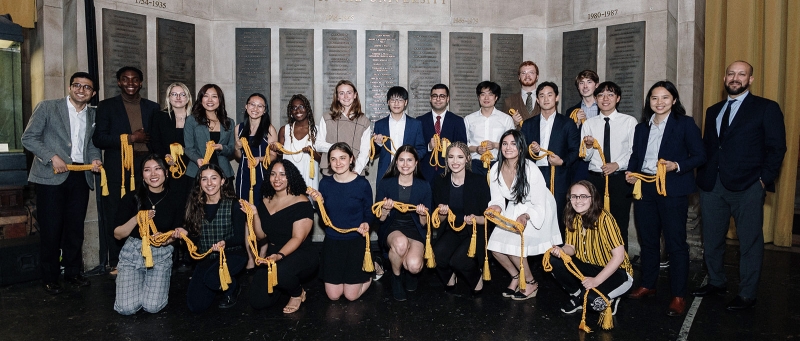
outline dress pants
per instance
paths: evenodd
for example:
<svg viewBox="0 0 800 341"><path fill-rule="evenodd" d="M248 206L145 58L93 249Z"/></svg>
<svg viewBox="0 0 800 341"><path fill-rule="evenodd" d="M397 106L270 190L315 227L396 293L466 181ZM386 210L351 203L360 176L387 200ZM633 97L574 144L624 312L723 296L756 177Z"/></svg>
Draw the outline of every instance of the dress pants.
<svg viewBox="0 0 800 341"><path fill-rule="evenodd" d="M610 213L615 219L619 227L624 243L624 247L627 252L628 248L628 232L632 199L631 194L631 186L625 180L624 171L619 171L612 174L608 177L610 209ZM595 186L599 195L604 196L605 182L604 177L594 172L589 172L589 176L587 180Z"/></svg>
<svg viewBox="0 0 800 341"><path fill-rule="evenodd" d="M46 283L57 282L61 271L59 266L64 265L64 276L75 276L81 274L82 264L82 249L84 238L84 225L90 190L83 171L71 171L65 181L58 185L35 184L37 207L37 219L39 224L41 248L40 252L42 275L42 280Z"/></svg>
<svg viewBox="0 0 800 341"><path fill-rule="evenodd" d="M476 246L475 256L471 258L467 256L468 250L472 235L472 225L467 223L461 232L455 232L447 224L441 228L448 228L436 242L432 249L436 260L436 271L441 281L446 285L454 272L464 277L470 289L475 289L482 275L481 269L485 260L485 250L484 225L477 225Z"/></svg>
<svg viewBox="0 0 800 341"><path fill-rule="evenodd" d="M314 275L318 268L319 262L319 254L311 250L305 250L299 248L276 263L278 271L277 276L278 284L273 290L273 294L268 294L268 271L266 265L257 266L256 271L252 279L252 283L249 289L249 300L251 307L257 310L266 308L276 303L284 293L292 297L297 297L301 295L303 290L301 283ZM268 248L266 255L276 254L281 248L271 244Z"/></svg>
<svg viewBox="0 0 800 341"><path fill-rule="evenodd" d="M702 233L704 245L704 256L709 276L709 284L719 287L725 287L727 281L723 264L725 245L725 240L729 225L730 217L733 216L739 241L740 255L740 261L739 270L740 274L739 295L746 298L755 298L760 275L764 248L763 226L763 206L765 198L765 191L758 180L744 191L731 191L725 188L718 178L712 191L708 192L701 190L700 194L703 223Z"/></svg>
<svg viewBox="0 0 800 341"><path fill-rule="evenodd" d="M689 256L689 248L687 242L686 224L688 212L688 196L662 196L657 193L655 183L642 182L642 199L634 202L634 214L641 244L641 286L650 289L655 289L659 271L660 255L660 239L663 232L666 252L669 260L669 272L671 297L686 297L688 276Z"/></svg>
<svg viewBox="0 0 800 341"><path fill-rule="evenodd" d="M212 304L217 292L221 292L221 286L219 274L219 258L205 259L197 264L193 273L187 289L187 304L191 312L198 313L207 310ZM242 246L235 249L226 249L226 260L228 268L232 281L225 293L229 295L233 294L237 289L238 282L236 276L245 266L247 262L247 257Z"/></svg>

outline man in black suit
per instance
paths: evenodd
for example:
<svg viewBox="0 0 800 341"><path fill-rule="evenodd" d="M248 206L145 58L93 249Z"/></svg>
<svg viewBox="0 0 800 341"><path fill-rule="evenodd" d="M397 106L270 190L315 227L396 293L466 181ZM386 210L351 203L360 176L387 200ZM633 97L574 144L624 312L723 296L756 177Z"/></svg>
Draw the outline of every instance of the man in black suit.
<svg viewBox="0 0 800 341"><path fill-rule="evenodd" d="M785 126L782 111L776 102L752 94L747 90L753 79L753 66L744 61L736 61L726 68L724 83L728 98L708 108L706 112L703 142L708 160L707 164L698 169L697 184L701 190L700 194L703 225L704 255L709 277L708 284L694 291L695 297L726 292L726 278L723 265L725 239L729 226L730 216L734 217L740 248L740 283L738 296L726 306L728 310L742 310L754 306L763 255L763 205L766 191L774 191L775 184L786 150Z"/></svg>
<svg viewBox="0 0 800 341"><path fill-rule="evenodd" d="M417 118L422 123L423 135L423 140L428 142L428 152L423 155L420 160L422 176L433 185L435 175L443 173L445 169L441 167L430 165L431 154L434 147L434 135L438 135L442 138L446 138L451 142L459 141L467 143L466 128L462 118L446 109L449 103L449 88L444 84L437 84L432 87L430 94L430 99L431 111ZM438 160L438 164L446 167L446 157L442 157L440 154L434 157Z"/></svg>
<svg viewBox="0 0 800 341"><path fill-rule="evenodd" d="M133 172L137 186L142 186L141 179L141 163L145 156L150 153L149 138L150 124L152 117L160 113L158 103L142 98L139 93L142 87L143 74L141 70L129 65L118 70L116 74L121 94L104 100L99 103L97 109L96 127L92 140L95 145L104 151L104 165L108 181L109 195L101 198L101 207L98 211L100 218L100 255L101 263L110 266L113 274L117 263L121 245L113 236L114 227L114 217L121 198L122 175L121 158L121 147L120 134L128 134L128 141L133 147L134 153ZM126 172L126 188L129 190L131 184L127 182L130 176Z"/></svg>
<svg viewBox="0 0 800 341"><path fill-rule="evenodd" d="M562 112L569 118L574 111L578 120L576 123L579 134L583 123L585 120L600 114L594 95L594 91L599 83L599 76L594 70L583 70L575 77L575 85L581 97L581 101ZM571 178L571 182L588 179L588 171L589 163L583 160L579 160L573 164Z"/></svg>
<svg viewBox="0 0 800 341"><path fill-rule="evenodd" d="M566 204L566 196L570 182L570 169L578 158L580 135L574 122L564 115L559 115L556 110L559 97L558 86L551 82L543 82L536 88L536 99L541 110L540 114L524 121L521 131L527 141L531 141L531 148L534 153L541 154L541 149L548 150L554 154L536 162L543 175L546 183L553 193L556 201L558 221L563 240L565 240L565 227L563 219L563 211ZM551 188L551 166L555 166L555 174L553 188ZM531 158L526 150L526 157Z"/></svg>

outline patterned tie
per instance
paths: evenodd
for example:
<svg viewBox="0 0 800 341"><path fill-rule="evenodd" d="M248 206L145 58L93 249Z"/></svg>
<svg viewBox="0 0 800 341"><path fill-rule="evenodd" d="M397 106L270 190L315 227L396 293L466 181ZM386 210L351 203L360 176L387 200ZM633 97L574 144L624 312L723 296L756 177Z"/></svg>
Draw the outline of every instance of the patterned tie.
<svg viewBox="0 0 800 341"><path fill-rule="evenodd" d="M718 136L718 137L721 142L723 138L726 131L729 126L730 116L731 112L731 108L734 102L736 102L736 99L733 99L728 102L728 105L722 116L722 121L719 129Z"/></svg>
<svg viewBox="0 0 800 341"><path fill-rule="evenodd" d="M440 135L441 131L441 116L436 116L436 121L434 126L436 135Z"/></svg>
<svg viewBox="0 0 800 341"><path fill-rule="evenodd" d="M532 92L527 92L526 105L527 110L529 114L532 113L533 109L533 105Z"/></svg>
<svg viewBox="0 0 800 341"><path fill-rule="evenodd" d="M606 162L607 163L611 163L610 150L610 125L609 120L610 120L609 116L604 118L605 122L604 133L603 150Z"/></svg>

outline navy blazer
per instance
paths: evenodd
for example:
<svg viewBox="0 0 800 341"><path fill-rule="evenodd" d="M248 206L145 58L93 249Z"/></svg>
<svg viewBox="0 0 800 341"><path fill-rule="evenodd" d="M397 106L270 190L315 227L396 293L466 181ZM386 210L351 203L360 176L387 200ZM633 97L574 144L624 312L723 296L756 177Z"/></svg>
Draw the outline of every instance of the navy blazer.
<svg viewBox="0 0 800 341"><path fill-rule="evenodd" d="M429 183L423 179L414 177L412 185L412 190L408 204L416 205L421 204L428 208L430 213L434 210L431 208L432 192ZM381 201L387 198L397 201L399 197L399 186L397 177L382 178L377 184L375 202ZM381 230L390 226L400 212L393 208L384 222L379 221ZM426 227L422 226L418 214L413 213L412 218L420 235L424 238L427 233Z"/></svg>
<svg viewBox="0 0 800 341"><path fill-rule="evenodd" d="M92 140L95 146L103 150L104 154L103 166L106 171L109 182L119 182L121 178L121 160L120 149L121 151L120 138L120 134L132 134L131 128L125 107L121 95L103 100L99 103L96 110L96 127ZM141 115L144 131L149 134L151 131L151 122L154 116L160 113L160 109L157 103L141 97L140 105L141 111ZM148 144L148 150L153 150L150 144ZM134 165L135 169L139 169L139 165Z"/></svg>
<svg viewBox="0 0 800 341"><path fill-rule="evenodd" d="M716 119L727 100L722 101L710 107L706 111L703 140L708 162L698 169L697 184L703 191L712 191L718 177L725 188L732 191L743 191L759 180L763 182L767 191L775 192L775 184L786 150L786 135L783 114L777 102L749 93L742 102L722 141L719 140L716 125Z"/></svg>
<svg viewBox="0 0 800 341"><path fill-rule="evenodd" d="M555 186L558 193L566 193L571 180L571 167L578 159L580 136L579 132L573 120L556 112L553 116L554 121L547 150L548 150L559 156L564 162L564 165L555 167L556 172L555 177ZM521 130L526 142L529 144L535 141L541 145L540 132L540 124L542 115L540 114L524 121ZM545 167L540 167L546 183L549 189L550 183L550 166ZM524 152L527 158L532 160L526 148Z"/></svg>
<svg viewBox="0 0 800 341"><path fill-rule="evenodd" d="M420 165L422 174L426 180L433 183L435 175L443 173L444 168L435 169L430 164L431 151L427 151L427 145L435 133L435 116L430 110L429 112L417 118L422 124L423 139L426 146L425 153L421 155ZM444 120L441 128L440 137L445 138L452 142L459 141L467 143L466 127L463 121L463 118L447 110L444 115ZM446 166L446 159L438 155L439 163Z"/></svg>
<svg viewBox="0 0 800 341"><path fill-rule="evenodd" d="M668 196L685 196L695 191L694 174L694 169L706 163L706 154L703 148L700 131L692 118L687 116L680 116L670 113L665 128L657 158L678 163L681 171L668 172L666 176L666 190ZM649 139L650 125L649 121L637 124L635 128L632 152L628 165L628 171L640 173L645 158Z"/></svg>
<svg viewBox="0 0 800 341"><path fill-rule="evenodd" d="M424 141L422 131L422 124L416 119L406 115L406 120L403 141L404 144L413 146L417 152L420 159L418 163L422 163L422 157L427 150L427 143ZM380 150L379 156L377 179L381 179L384 175L390 164L393 156L382 146L376 145L373 140L374 147ZM379 134L390 137L389 123L390 115L375 122L374 130L374 134ZM401 146L393 146L393 141L387 141L387 147L393 151Z"/></svg>

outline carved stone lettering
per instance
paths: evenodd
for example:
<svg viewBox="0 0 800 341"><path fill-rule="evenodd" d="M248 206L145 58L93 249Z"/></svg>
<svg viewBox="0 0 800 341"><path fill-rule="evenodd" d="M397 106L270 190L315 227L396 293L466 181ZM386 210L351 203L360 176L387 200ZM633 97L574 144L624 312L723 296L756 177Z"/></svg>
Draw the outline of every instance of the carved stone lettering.
<svg viewBox="0 0 800 341"><path fill-rule="evenodd" d="M309 99L309 101L314 107L314 33L313 29L279 29L280 43L281 96L281 101L280 106L274 105L272 112L273 117L278 114L281 127L289 121L285 111L286 106L293 95L298 94L302 94Z"/></svg>
<svg viewBox="0 0 800 341"><path fill-rule="evenodd" d="M323 108L328 108L332 102L336 84L341 80L348 80L357 86L356 78L357 76L357 41L356 30L326 30L323 30L323 79L324 85L323 92L324 96L323 101ZM358 99L363 103L363 98Z"/></svg>
<svg viewBox="0 0 800 341"><path fill-rule="evenodd" d="M167 87L174 82L181 82L185 84L194 95L195 87L195 28L194 24L175 21L161 18L157 18L157 57L158 79L158 102L163 108Z"/></svg>
<svg viewBox="0 0 800 341"><path fill-rule="evenodd" d="M607 28L606 46L607 50L606 67L606 79L615 82L622 90L622 97L617 110L622 113L628 114L640 119L644 96L643 92L645 57L645 21L609 26Z"/></svg>
<svg viewBox="0 0 800 341"><path fill-rule="evenodd" d="M560 94L562 111L576 104L583 99L581 97L574 87L574 79L582 70L590 70L597 71L597 42L598 28L593 28L584 30L572 31L563 33L562 59L562 81Z"/></svg>
<svg viewBox="0 0 800 341"><path fill-rule="evenodd" d="M399 31L376 31L366 30L366 46L365 50L366 70L366 77L365 112L373 122L385 117L389 114L386 98L387 91L393 86L399 85Z"/></svg>
<svg viewBox="0 0 800 341"><path fill-rule="evenodd" d="M430 110L430 90L432 86L441 82L441 32L408 31L408 79L409 105L407 111L410 116L415 117L422 115Z"/></svg>
<svg viewBox="0 0 800 341"><path fill-rule="evenodd" d="M482 76L483 54L482 50L483 44L482 33L473 33L451 32L450 37L449 60L450 64L449 71L451 99L449 110L463 117L479 109L478 99L475 94L475 87L483 80Z"/></svg>
<svg viewBox="0 0 800 341"><path fill-rule="evenodd" d="M132 66L142 70L144 77L140 93L145 97L147 93L147 37L146 16L103 8L103 42L103 98L110 98L120 94L120 90L117 84L116 73L119 69L125 66Z"/></svg>
<svg viewBox="0 0 800 341"><path fill-rule="evenodd" d="M247 99L252 93L261 93L270 100L271 82L271 60L270 56L271 42L270 28L236 28L235 32L236 76L236 106L228 105L228 108L235 108L236 116L236 122L242 122L244 118L244 112ZM275 108L274 103L270 103L271 113Z"/></svg>
<svg viewBox="0 0 800 341"><path fill-rule="evenodd" d="M519 94L521 87L518 80L518 72L520 63L523 61L523 38L522 34L490 34L491 43L490 48L490 80L499 84L501 88L501 97L497 102L496 107L501 111L506 97Z"/></svg>

